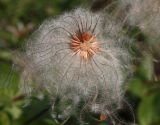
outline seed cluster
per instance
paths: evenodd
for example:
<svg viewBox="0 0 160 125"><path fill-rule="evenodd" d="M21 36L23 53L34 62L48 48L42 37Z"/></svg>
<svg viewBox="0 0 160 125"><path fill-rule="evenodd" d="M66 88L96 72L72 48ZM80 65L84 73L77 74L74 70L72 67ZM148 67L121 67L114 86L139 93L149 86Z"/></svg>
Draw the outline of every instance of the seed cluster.
<svg viewBox="0 0 160 125"><path fill-rule="evenodd" d="M71 41L71 49L76 53L74 54L78 54L82 59L86 60L86 61L91 59L93 55L100 51L99 45L96 39L96 36L95 36L88 32L85 32L81 34L74 34L76 35L72 36Z"/></svg>
<svg viewBox="0 0 160 125"><path fill-rule="evenodd" d="M128 39L122 35L120 31L122 30L123 25L114 20L111 16L106 14L106 18L102 13L93 13L86 9L78 8L69 13L66 13L58 17L58 18L45 21L40 27L32 36L27 42L26 51L26 58L29 60L25 67L26 67L23 78L24 78L24 84L22 84L22 87L28 85L29 90L33 89L41 92L46 91L51 98L52 102L56 103L56 97L60 98L59 105L67 104L64 102L71 102L66 106L62 106L60 113L64 119L73 113L82 101L86 102L81 110L81 114L86 111L90 111L96 113L102 114L107 116L117 108L120 104L122 100L123 96L123 92L122 88L125 77L123 72L129 63L128 59L129 55L127 51L122 45L128 41ZM32 80L26 80L26 73L33 77L32 78L33 83L28 83Z"/></svg>

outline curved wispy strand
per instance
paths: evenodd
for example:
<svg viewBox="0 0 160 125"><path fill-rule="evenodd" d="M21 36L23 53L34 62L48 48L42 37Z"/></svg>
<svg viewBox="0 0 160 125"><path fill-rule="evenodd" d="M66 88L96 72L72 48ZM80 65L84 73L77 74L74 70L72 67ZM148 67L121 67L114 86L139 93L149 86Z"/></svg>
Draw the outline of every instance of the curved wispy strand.
<svg viewBox="0 0 160 125"><path fill-rule="evenodd" d="M82 108L82 112L86 110L90 110L91 112L107 114L108 111L107 108L110 107L110 112L114 112L118 106L120 106L123 96L124 91L122 87L124 81L127 73L125 69L129 63L129 55L124 45L129 42L129 39L123 35L122 29L123 25L119 22L114 20L112 16L106 14L105 16L101 13L93 13L86 9L78 8L71 12L62 15L55 19L51 19L44 22L28 41L26 47L26 51L25 55L28 61L26 64L24 74L24 80L28 82L24 82L23 88L25 88L24 85L28 85L30 89L35 89L39 91L47 91L49 94L52 100L56 100L57 96L59 98L62 105L65 101L70 102L64 109L62 107L62 115L64 118L70 115L78 105L80 105L82 99L86 105ZM32 76L32 83L27 83L31 81L25 78L27 75Z"/></svg>

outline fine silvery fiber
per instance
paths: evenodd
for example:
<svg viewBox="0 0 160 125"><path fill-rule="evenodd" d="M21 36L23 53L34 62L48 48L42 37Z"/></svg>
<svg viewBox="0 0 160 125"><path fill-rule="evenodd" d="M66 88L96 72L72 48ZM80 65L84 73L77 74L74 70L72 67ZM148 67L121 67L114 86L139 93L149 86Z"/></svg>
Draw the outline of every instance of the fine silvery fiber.
<svg viewBox="0 0 160 125"><path fill-rule="evenodd" d="M123 84L128 72L125 70L129 63L129 55L124 45L129 42L128 38L124 36L122 31L123 23L116 20L108 14L98 13L93 13L85 9L79 8L66 13L56 18L47 20L38 28L28 41L26 47L25 58L28 60L25 64L25 69L23 75L24 82L21 86L26 89L26 93L30 92L30 90L37 90L40 92L47 92L51 99L53 106L57 97L60 99L60 103L67 101L71 102L67 106L63 108L61 114L64 119L73 113L79 105L82 100L86 103L81 110L82 112L88 110L95 113L108 115L114 113L115 110L120 106L123 99L124 90L123 88ZM54 111L54 105L53 108Z"/></svg>
<svg viewBox="0 0 160 125"><path fill-rule="evenodd" d="M127 12L126 11L128 22L129 24L133 26L138 26L147 36L152 37L152 40L155 39L159 38L160 34L159 36L160 28L159 29L160 24L160 1L158 0L119 0L120 9L121 8L125 8Z"/></svg>

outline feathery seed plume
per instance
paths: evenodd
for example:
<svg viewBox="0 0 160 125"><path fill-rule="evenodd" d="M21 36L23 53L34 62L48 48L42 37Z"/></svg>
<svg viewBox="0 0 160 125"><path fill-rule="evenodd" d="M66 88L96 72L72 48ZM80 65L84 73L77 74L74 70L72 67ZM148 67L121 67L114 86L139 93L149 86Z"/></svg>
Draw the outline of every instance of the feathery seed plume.
<svg viewBox="0 0 160 125"><path fill-rule="evenodd" d="M82 112L87 109L93 112L97 113L108 114L115 111L117 107L119 107L123 97L124 92L122 88L125 77L122 72L124 72L125 68L128 64L129 55L123 44L129 41L122 33L122 24L117 21L115 21L113 17L109 15L104 16L102 13L93 13L85 9L80 8L70 12L62 15L55 19L51 19L44 22L28 41L26 48L26 58L29 60L25 67L25 74L30 74L32 76L33 84L24 82L23 86L27 84L30 88L37 89L40 91L47 91L54 102L58 96L60 99L60 103L63 104L63 102L68 101L70 102L68 106L62 109L62 113L63 119L69 115L74 112L74 110L79 104L83 100L86 105L82 108ZM26 75L23 80L30 81L25 79Z"/></svg>
<svg viewBox="0 0 160 125"><path fill-rule="evenodd" d="M135 25L139 26L142 30L144 32L148 34L146 35L152 35L156 36L157 34L159 37L159 32L160 32L159 28L160 24L160 1L158 0L119 0L120 2L120 6L123 8L128 8L127 17L128 15L129 22L131 25Z"/></svg>

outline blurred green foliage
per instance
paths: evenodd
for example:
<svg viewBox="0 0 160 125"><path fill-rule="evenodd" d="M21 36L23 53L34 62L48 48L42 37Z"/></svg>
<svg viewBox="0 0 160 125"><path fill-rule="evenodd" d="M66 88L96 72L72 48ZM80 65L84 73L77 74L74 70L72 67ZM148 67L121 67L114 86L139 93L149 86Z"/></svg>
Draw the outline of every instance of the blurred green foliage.
<svg viewBox="0 0 160 125"><path fill-rule="evenodd" d="M0 0L0 125L60 125L64 123L58 120L51 115L49 111L50 104L49 100L46 95L42 99L34 97L30 99L25 99L25 95L23 95L19 92L20 74L19 70L13 69L14 56L12 54L12 50L15 50L19 48L23 48L24 43L33 30L37 28L45 19L58 15L65 11L67 11L81 5L86 7L89 6L91 1L87 0L23 0ZM147 41L147 36L141 34L134 38L134 45L133 49L136 52L132 55L137 59L133 64L133 69L134 73L132 77L127 84L127 93L126 95L130 101L129 101L133 106L134 112L135 110L136 122L140 125L160 125L160 70L160 55L156 51L148 54L148 49L151 41ZM88 119L92 119L88 124L95 125L109 125L108 121L99 122L89 117ZM79 124L75 117L74 117L65 122L66 124L71 125ZM133 26L128 35L131 37L139 31L138 27L134 28Z"/></svg>

